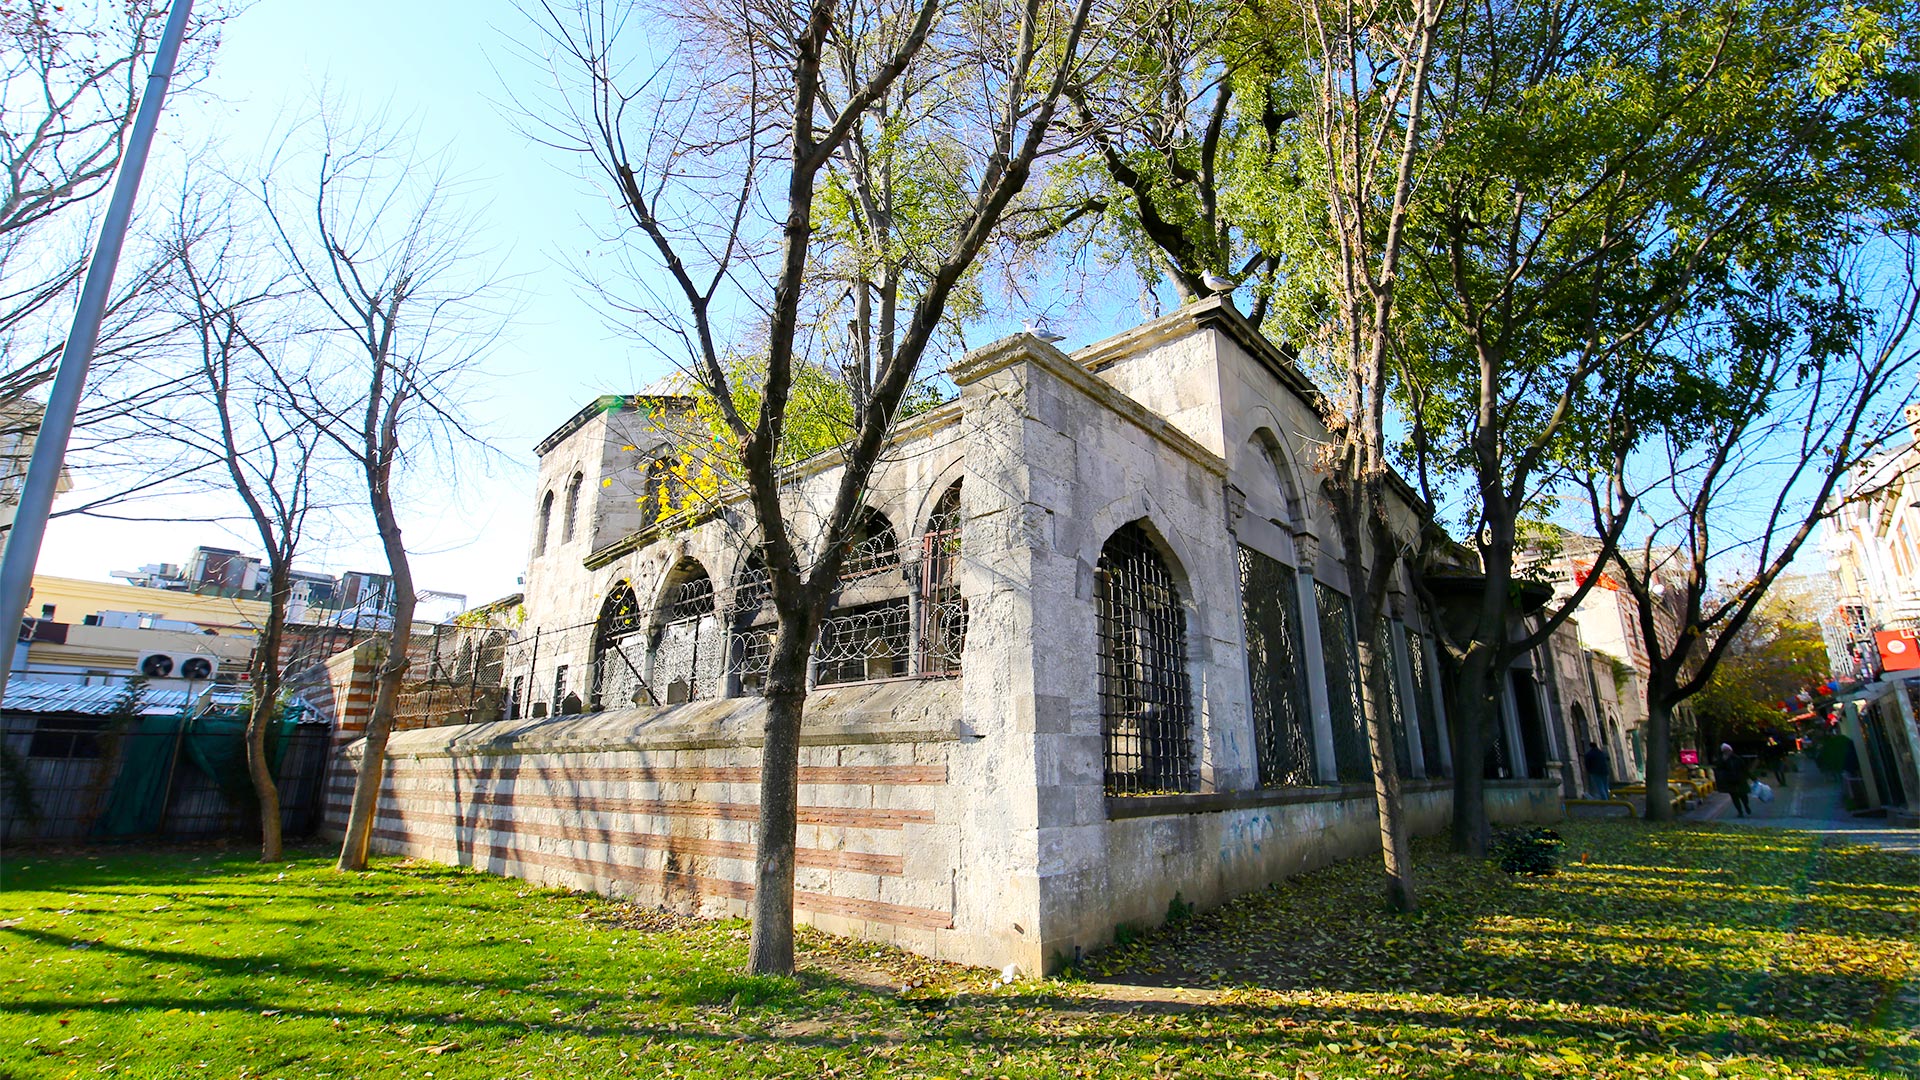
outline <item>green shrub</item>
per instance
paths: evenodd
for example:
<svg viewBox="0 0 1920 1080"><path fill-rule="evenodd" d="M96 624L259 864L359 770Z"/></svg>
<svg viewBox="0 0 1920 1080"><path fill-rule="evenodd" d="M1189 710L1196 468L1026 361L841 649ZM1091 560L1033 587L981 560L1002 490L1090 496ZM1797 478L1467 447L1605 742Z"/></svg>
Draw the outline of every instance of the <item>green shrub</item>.
<svg viewBox="0 0 1920 1080"><path fill-rule="evenodd" d="M1514 875L1523 874L1544 877L1556 873L1560 846L1563 839L1553 830L1537 826L1527 826L1496 830L1492 838L1492 852L1501 870Z"/></svg>

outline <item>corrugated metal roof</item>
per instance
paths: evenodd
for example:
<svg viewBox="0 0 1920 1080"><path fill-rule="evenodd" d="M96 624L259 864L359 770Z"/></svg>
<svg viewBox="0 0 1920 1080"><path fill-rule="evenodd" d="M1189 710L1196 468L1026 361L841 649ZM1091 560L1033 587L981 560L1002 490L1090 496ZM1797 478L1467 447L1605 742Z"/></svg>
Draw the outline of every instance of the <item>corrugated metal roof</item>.
<svg viewBox="0 0 1920 1080"><path fill-rule="evenodd" d="M4 701L4 711L16 713L59 713L89 715L109 715L124 691L124 685L90 685L15 678L9 681ZM143 697L142 714L162 714L177 713L187 705L189 691L185 689L149 688ZM216 706L235 707L245 700L245 691L216 689L212 699Z"/></svg>

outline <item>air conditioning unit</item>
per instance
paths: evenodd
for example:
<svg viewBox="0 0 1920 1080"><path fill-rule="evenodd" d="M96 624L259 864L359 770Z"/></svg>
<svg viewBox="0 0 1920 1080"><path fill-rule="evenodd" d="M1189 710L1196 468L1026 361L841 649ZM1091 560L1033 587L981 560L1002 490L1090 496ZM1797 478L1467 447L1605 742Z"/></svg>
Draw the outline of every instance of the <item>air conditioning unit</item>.
<svg viewBox="0 0 1920 1080"><path fill-rule="evenodd" d="M205 654L154 652L141 655L138 661L138 670L145 677L157 679L179 679L198 682L211 680L219 669L219 658Z"/></svg>

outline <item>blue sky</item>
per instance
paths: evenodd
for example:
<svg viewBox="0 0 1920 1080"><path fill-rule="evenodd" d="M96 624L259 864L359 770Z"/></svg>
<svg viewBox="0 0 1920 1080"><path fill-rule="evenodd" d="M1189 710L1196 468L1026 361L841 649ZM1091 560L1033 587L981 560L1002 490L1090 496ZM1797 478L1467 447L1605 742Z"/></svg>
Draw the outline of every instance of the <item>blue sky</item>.
<svg viewBox="0 0 1920 1080"><path fill-rule="evenodd" d="M517 48L537 36L510 0L258 0L227 26L210 78L196 93L171 99L142 195L148 214L182 167L181 148L214 144L236 166L259 160L266 136L311 103L319 87L416 125L422 148L446 148L452 173L466 179L472 218L523 297L518 316L487 364L476 391L476 423L497 451L487 472L470 471L402 512L419 586L462 593L478 604L515 590L525 562L533 507L533 446L593 396L638 388L671 370L659 355L608 327L558 260L595 248L583 216L607 223L609 204L574 172L575 162L524 137L500 105L509 92L537 88L540 72ZM239 524L178 523L119 525L68 517L52 522L38 569L44 573L96 579L145 563L182 561L201 542L253 551L258 545ZM1070 347L1125 328L1138 319L1133 296L1139 286L1128 273L1118 296L1090 303L1087 294L1037 289L1030 300L1001 297L969 338L976 345L1021 327L1028 303L1050 315ZM355 523L314 538L302 565L326 571L385 568L368 527ZM205 512L179 502L180 516Z"/></svg>
<svg viewBox="0 0 1920 1080"><path fill-rule="evenodd" d="M480 377L477 420L499 452L489 470L470 472L444 497L423 500L404 523L416 557L416 577L424 587L463 592L479 603L513 590L526 556L535 443L595 394L632 389L664 372L660 360L610 332L555 260L559 252L592 242L578 222L582 213L604 213L605 205L567 172L568 162L521 137L498 106L504 78L533 77L505 35L525 24L505 0L328 0L261 0L228 25L210 80L196 93L170 99L160 136L170 149L157 150L143 186L142 208L150 212L182 163L178 148L215 140L235 163L252 160L275 123L308 103L323 83L365 107L386 107L417 125L423 148L446 147L455 173L468 179L468 201L483 236L525 297L520 312ZM141 563L181 561L198 542L254 549L246 533L203 523L112 525L71 518L53 522L40 562L41 572L96 579ZM383 568L377 546L351 534L341 529L311 547L310 565L331 570Z"/></svg>

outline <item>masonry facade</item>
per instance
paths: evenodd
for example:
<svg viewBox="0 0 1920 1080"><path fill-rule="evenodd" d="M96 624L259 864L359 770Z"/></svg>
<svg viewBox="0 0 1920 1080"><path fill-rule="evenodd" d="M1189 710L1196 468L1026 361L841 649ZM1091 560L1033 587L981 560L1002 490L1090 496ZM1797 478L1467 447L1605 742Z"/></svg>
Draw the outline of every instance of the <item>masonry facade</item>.
<svg viewBox="0 0 1920 1080"><path fill-rule="evenodd" d="M1221 302L1206 302L1069 355L1025 334L975 352L953 369L958 399L904 423L875 477L866 519L813 663L802 754L797 912L806 922L964 962L1042 972L1112 939L1117 925L1158 923L1174 900L1205 906L1377 844L1378 829L1355 691L1357 661L1346 583L1315 464L1326 433L1313 391L1288 360ZM375 846L707 913L744 913L749 898L763 706L757 695L772 619L746 507L728 505L699 520L660 519L658 489L672 483L674 395L600 399L544 442L523 627L504 664L508 720L396 734ZM1398 589L1390 631L1396 754L1417 831L1444 828L1451 768L1436 660L1423 617ZM1496 820L1541 820L1559 812L1558 791L1542 780L1492 781ZM798 533L816 533L838 468L824 461L797 476L789 495Z"/></svg>

